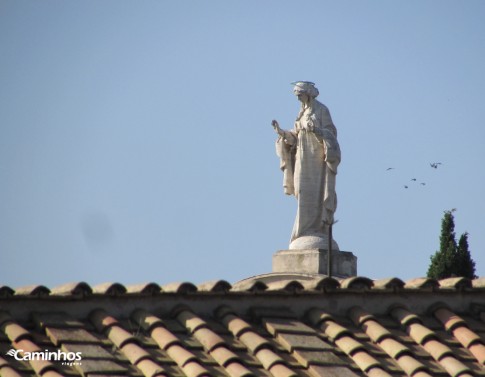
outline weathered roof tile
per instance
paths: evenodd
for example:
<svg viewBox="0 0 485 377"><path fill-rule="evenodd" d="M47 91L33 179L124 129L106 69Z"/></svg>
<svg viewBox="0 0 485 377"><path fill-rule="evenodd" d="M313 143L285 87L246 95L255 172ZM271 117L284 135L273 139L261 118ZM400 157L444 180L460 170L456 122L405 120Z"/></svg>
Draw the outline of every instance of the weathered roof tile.
<svg viewBox="0 0 485 377"><path fill-rule="evenodd" d="M125 286L119 283L114 282L108 282L100 284L99 284L94 287L93 288L93 293L98 294L108 295L111 296L117 296L125 294L127 290Z"/></svg>
<svg viewBox="0 0 485 377"><path fill-rule="evenodd" d="M162 291L169 293L173 293L184 294L197 292L197 288L193 283L187 282L176 282L167 284L161 286Z"/></svg>
<svg viewBox="0 0 485 377"><path fill-rule="evenodd" d="M15 292L13 289L8 286L0 285L0 298L7 298L13 296Z"/></svg>
<svg viewBox="0 0 485 377"><path fill-rule="evenodd" d="M52 289L51 295L60 295L58 296L66 295L83 297L92 294L93 292L92 288L88 284L84 282L73 282L58 286Z"/></svg>
<svg viewBox="0 0 485 377"><path fill-rule="evenodd" d="M80 282L53 292L46 296L17 295L1 298L0 327L0 375L15 372L25 376L42 371L44 377L51 374L91 377L110 376L154 377L251 376L360 376L465 377L471 375L485 377L485 305L483 289L460 279L439 282L439 289L425 279L402 288L403 281L393 278L373 282L373 286L361 279L342 281L342 287L331 286L332 281L325 277L289 280L278 288L273 283L272 289L251 294L237 289L238 285L229 290L227 284L211 282L185 289L179 284L170 293L149 288L150 283L111 293L108 286L91 296L80 289ZM19 361L5 355L11 347L27 351L47 350L83 353L82 365L67 366ZM292 281L297 281L304 288L290 289L291 295L284 291Z"/></svg>
<svg viewBox="0 0 485 377"><path fill-rule="evenodd" d="M126 286L126 292L130 294L140 294L144 295L151 296L155 295L161 292L161 288L158 284L153 282L148 282L150 283L144 283Z"/></svg>
<svg viewBox="0 0 485 377"><path fill-rule="evenodd" d="M50 290L46 287L42 285L31 285L27 286L21 287L15 289L15 295L22 296L33 296L44 297L49 295L50 294Z"/></svg>
<svg viewBox="0 0 485 377"><path fill-rule="evenodd" d="M200 284L197 286L198 290L198 291L205 292L216 292L225 293L231 290L232 287L230 283L224 280L211 280L213 281L208 281Z"/></svg>

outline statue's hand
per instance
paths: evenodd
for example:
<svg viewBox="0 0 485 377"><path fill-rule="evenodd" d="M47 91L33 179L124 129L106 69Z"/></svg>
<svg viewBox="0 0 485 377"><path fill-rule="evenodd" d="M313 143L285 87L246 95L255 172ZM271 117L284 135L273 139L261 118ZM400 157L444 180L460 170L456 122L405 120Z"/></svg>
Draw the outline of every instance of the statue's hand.
<svg viewBox="0 0 485 377"><path fill-rule="evenodd" d="M280 135L283 135L283 132L280 127L277 121L273 119L271 123L276 132Z"/></svg>

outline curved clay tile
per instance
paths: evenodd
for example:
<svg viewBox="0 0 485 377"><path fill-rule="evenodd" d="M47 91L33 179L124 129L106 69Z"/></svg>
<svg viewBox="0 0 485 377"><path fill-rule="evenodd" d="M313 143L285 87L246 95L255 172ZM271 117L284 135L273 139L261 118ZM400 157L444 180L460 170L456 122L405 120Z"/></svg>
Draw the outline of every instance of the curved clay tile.
<svg viewBox="0 0 485 377"><path fill-rule="evenodd" d="M339 281L334 278L326 276L324 277L312 280L305 281L301 281L305 289L315 290L319 291L328 292L337 290L340 286L340 285Z"/></svg>
<svg viewBox="0 0 485 377"><path fill-rule="evenodd" d="M161 286L163 292L184 294L197 292L197 288L193 283L187 282L173 282L175 283L171 283L164 285Z"/></svg>
<svg viewBox="0 0 485 377"><path fill-rule="evenodd" d="M166 328L164 323L161 319L146 311L141 309L133 311L132 317L134 321L146 331L162 350L166 351L168 355L182 370L188 377L210 376L210 374L200 363L196 356L183 347L183 342L180 340Z"/></svg>
<svg viewBox="0 0 485 377"><path fill-rule="evenodd" d="M372 280L366 277L354 276L356 277L351 277L344 279L340 282L340 286L342 289L363 290L370 289L372 288L374 284Z"/></svg>
<svg viewBox="0 0 485 377"><path fill-rule="evenodd" d="M453 352L448 346L441 342L437 334L423 325L421 319L416 315L410 312L406 309L402 307L396 307L390 311L391 316L403 326L405 327L409 336L419 345L452 376L472 375L471 370L454 356Z"/></svg>
<svg viewBox="0 0 485 377"><path fill-rule="evenodd" d="M49 295L50 294L50 290L46 287L42 285L28 285L30 286L19 287L21 288L16 288L15 293L15 295L44 297Z"/></svg>
<svg viewBox="0 0 485 377"><path fill-rule="evenodd" d="M304 286L299 281L295 280L292 280L288 281L280 281L270 282L266 285L268 285L268 290L271 291L281 291L288 292L292 293L304 290Z"/></svg>
<svg viewBox="0 0 485 377"><path fill-rule="evenodd" d="M13 296L15 292L11 287L7 286L0 286L0 298L4 298Z"/></svg>
<svg viewBox="0 0 485 377"><path fill-rule="evenodd" d="M392 376L385 371L378 361L369 353L363 344L353 337L352 331L339 324L327 313L322 310L315 308L310 311L307 316L312 324L322 330L336 346L349 356L358 366L363 372L370 376L377 375L375 376L390 377Z"/></svg>
<svg viewBox="0 0 485 377"><path fill-rule="evenodd" d="M225 293L231 290L232 287L230 283L224 280L214 280L202 283L197 286L198 290L199 291L216 292L220 292Z"/></svg>
<svg viewBox="0 0 485 377"><path fill-rule="evenodd" d="M397 291L401 289L405 286L405 283L401 280L397 278L393 277L395 278L388 278L384 279L374 280L374 284L373 289L386 290Z"/></svg>
<svg viewBox="0 0 485 377"><path fill-rule="evenodd" d="M27 352L41 352L43 351L34 341L33 335L21 326L14 322L8 313L4 312L0 312L0 317L1 329L11 342L15 349ZM49 372L54 377L61 377L62 375L58 373L54 364L47 360L29 360L28 362L37 375L41 376ZM3 376L3 369L2 371L1 370Z"/></svg>
<svg viewBox="0 0 485 377"><path fill-rule="evenodd" d="M260 280L251 280L249 281L244 281L233 285L232 290L233 291L246 291L255 293L260 292L262 292L268 289L268 288L267 284Z"/></svg>
<svg viewBox="0 0 485 377"><path fill-rule="evenodd" d="M190 310L187 306L185 309L179 311L176 317L179 322L182 326L186 327L190 334L196 338L201 343L204 348L218 363L221 367L226 368L227 372L233 377L244 376L252 376L253 374L250 370L245 367L241 359L229 349L230 348L223 338L209 328L206 322L204 321Z"/></svg>
<svg viewBox="0 0 485 377"><path fill-rule="evenodd" d="M273 351L273 346L268 340L264 338L255 331L250 324L240 318L228 306L217 308L216 315L232 334L251 351L251 352L261 363L265 369L275 376L282 376L291 377L298 375L288 367L283 359Z"/></svg>
<svg viewBox="0 0 485 377"><path fill-rule="evenodd" d="M478 288L485 289L485 277L482 277L472 280L472 287L475 288L480 289Z"/></svg>
<svg viewBox="0 0 485 377"><path fill-rule="evenodd" d="M152 282L148 282L150 283L145 283L133 285L130 285L126 287L127 291L127 293L132 294L139 294L151 296L157 294L161 291L161 287L156 283Z"/></svg>
<svg viewBox="0 0 485 377"><path fill-rule="evenodd" d="M81 296L83 297L92 294L93 292L92 288L88 284L84 282L73 282L58 286L52 289L51 295L66 295Z"/></svg>
<svg viewBox="0 0 485 377"><path fill-rule="evenodd" d="M125 286L119 283L113 282L115 283L109 282L105 283L99 284L94 287L93 288L93 293L96 294L100 294L112 296L117 296L125 294L127 290Z"/></svg>
<svg viewBox="0 0 485 377"><path fill-rule="evenodd" d="M415 376L419 371L422 377L432 377L425 365L424 365L415 358L411 350L403 344L396 340L392 333L382 326L374 316L359 307L353 307L349 312L349 317L351 318L355 325L361 327L373 342L379 346L385 352L396 361L399 366L405 371L408 376Z"/></svg>
<svg viewBox="0 0 485 377"><path fill-rule="evenodd" d="M131 363L142 371L146 377L159 376L167 375L162 367L158 365L150 354L138 344L139 342L134 336L124 329L121 326L117 319L111 316L105 311L101 309L93 311L90 315L90 320L99 332L105 334L110 340L124 355Z"/></svg>
<svg viewBox="0 0 485 377"><path fill-rule="evenodd" d="M439 287L439 283L436 279L426 278L417 278L406 281L404 288L407 289L414 289L427 290L431 291L436 289Z"/></svg>
<svg viewBox="0 0 485 377"><path fill-rule="evenodd" d="M450 278L439 280L439 288L442 289L449 289L462 290L468 288L472 288L472 283L470 279L463 277L453 277L455 278Z"/></svg>
<svg viewBox="0 0 485 377"><path fill-rule="evenodd" d="M462 346L469 350L470 352L481 365L485 365L485 346L481 337L470 329L465 320L454 313L445 307L442 307L434 311L434 315L443 325L446 330L452 333L455 338L460 342Z"/></svg>

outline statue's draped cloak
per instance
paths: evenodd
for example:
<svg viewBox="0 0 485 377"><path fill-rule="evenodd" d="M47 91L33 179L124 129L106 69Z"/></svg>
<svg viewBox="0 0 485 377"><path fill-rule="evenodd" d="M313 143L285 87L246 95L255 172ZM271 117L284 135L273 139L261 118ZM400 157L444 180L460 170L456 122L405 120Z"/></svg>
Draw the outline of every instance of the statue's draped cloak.
<svg viewBox="0 0 485 377"><path fill-rule="evenodd" d="M326 233L326 225L333 223L337 202L335 187L337 170L341 157L339 145L337 139L337 132L327 107L314 99L311 106L305 110L296 122L293 130L284 132L284 137L280 137L276 143L277 154L280 158L280 166L284 174L284 188L286 194L296 196L298 203L297 213L290 242L302 236L318 236Z"/></svg>

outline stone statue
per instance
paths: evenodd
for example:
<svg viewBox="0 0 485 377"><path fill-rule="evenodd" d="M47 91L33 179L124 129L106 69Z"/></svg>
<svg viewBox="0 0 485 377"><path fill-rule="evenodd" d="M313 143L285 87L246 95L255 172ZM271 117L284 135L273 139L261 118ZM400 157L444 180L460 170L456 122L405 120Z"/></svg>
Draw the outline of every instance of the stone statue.
<svg viewBox="0 0 485 377"><path fill-rule="evenodd" d="M303 81L293 83L294 93L301 103L301 107L292 130L282 130L276 120L272 120L272 125L279 136L276 142L276 148L280 161L280 166L284 174L284 190L287 195L294 195L298 203L297 213L291 237L289 249L328 249L328 225L334 223L334 214L337 204L337 198L335 190L337 169L341 158L340 148L337 139L337 131L332 121L328 108L315 99L320 94L314 83ZM339 251L337 243L332 239L332 250Z"/></svg>

